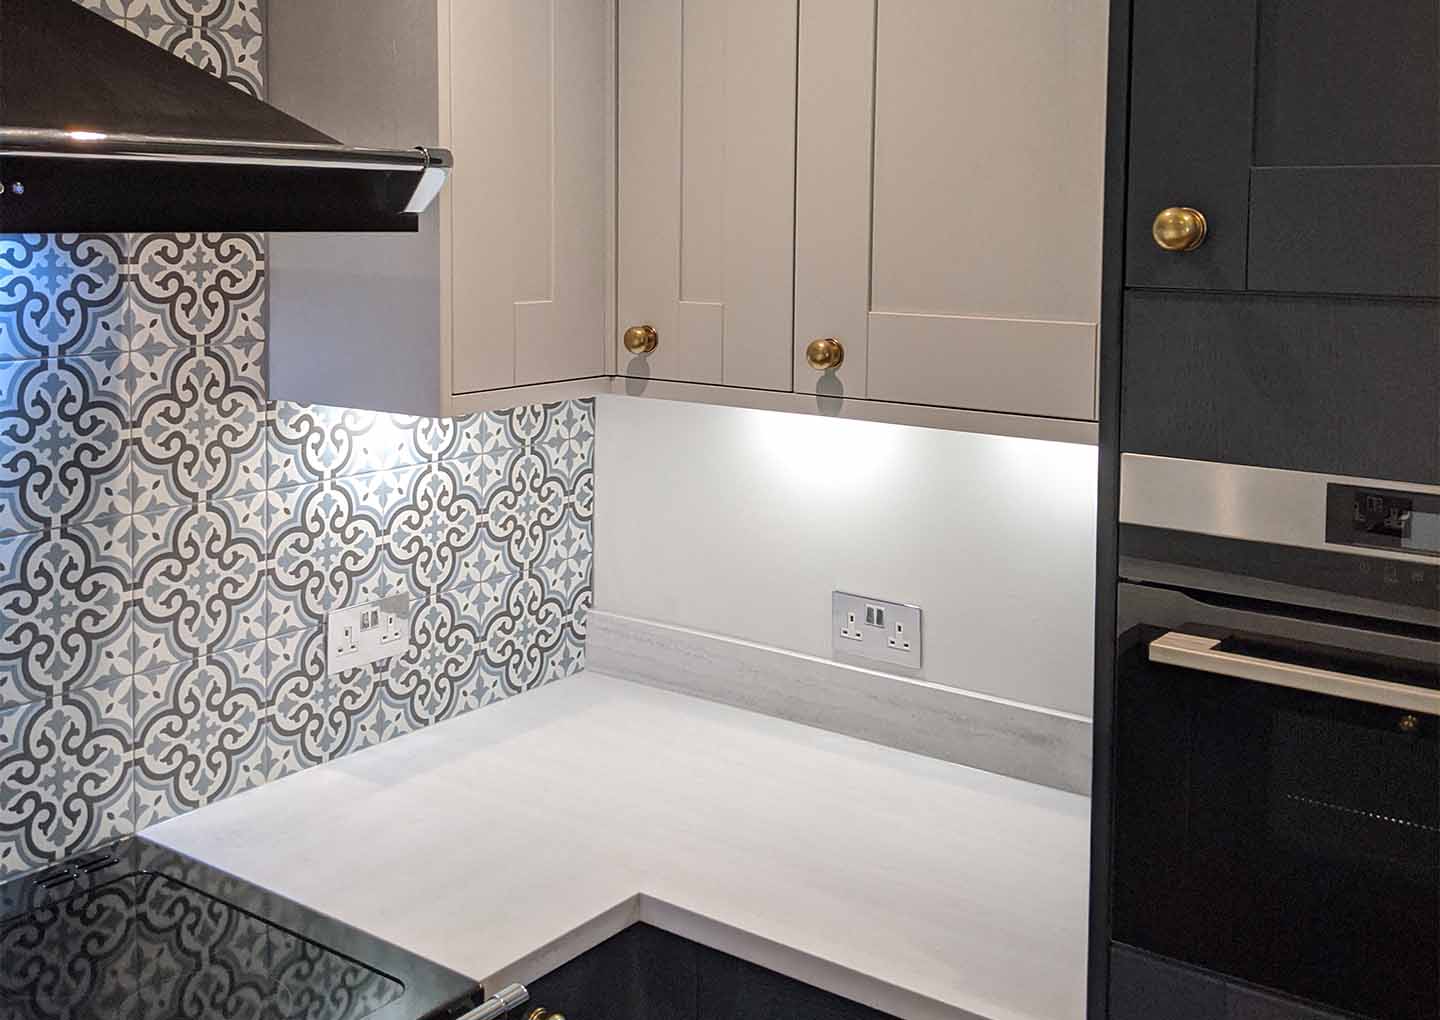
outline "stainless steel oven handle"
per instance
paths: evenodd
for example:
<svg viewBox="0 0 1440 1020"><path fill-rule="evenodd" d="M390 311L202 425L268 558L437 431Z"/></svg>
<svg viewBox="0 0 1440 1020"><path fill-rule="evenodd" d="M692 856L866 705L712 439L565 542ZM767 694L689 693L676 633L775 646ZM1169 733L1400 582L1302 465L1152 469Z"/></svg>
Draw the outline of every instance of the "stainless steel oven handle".
<svg viewBox="0 0 1440 1020"><path fill-rule="evenodd" d="M1432 715L1440 716L1440 692L1408 685L1258 658L1219 650L1220 639L1170 631L1149 643L1149 658L1153 662L1188 668L1225 676Z"/></svg>

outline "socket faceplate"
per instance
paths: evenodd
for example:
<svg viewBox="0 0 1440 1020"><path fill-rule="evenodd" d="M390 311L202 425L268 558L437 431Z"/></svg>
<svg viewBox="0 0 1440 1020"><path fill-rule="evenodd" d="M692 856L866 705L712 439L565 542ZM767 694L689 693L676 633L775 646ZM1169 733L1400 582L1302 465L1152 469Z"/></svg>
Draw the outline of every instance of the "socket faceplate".
<svg viewBox="0 0 1440 1020"><path fill-rule="evenodd" d="M836 591L832 595L832 647L837 658L858 657L918 671L922 663L922 613L918 606Z"/></svg>
<svg viewBox="0 0 1440 1020"><path fill-rule="evenodd" d="M327 615L327 673L334 674L387 658L403 650L409 629L409 601L403 594L334 611Z"/></svg>

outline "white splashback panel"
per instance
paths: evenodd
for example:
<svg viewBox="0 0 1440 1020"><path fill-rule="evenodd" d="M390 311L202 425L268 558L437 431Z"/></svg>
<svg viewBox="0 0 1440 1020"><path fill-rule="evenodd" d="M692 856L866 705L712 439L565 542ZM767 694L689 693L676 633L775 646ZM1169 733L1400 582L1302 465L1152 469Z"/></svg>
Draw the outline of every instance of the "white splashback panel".
<svg viewBox="0 0 1440 1020"><path fill-rule="evenodd" d="M609 612L656 620L820 656L830 656L830 591L868 591L924 606L926 615L925 680L1088 716L1091 710L1092 683L1096 450L1089 446L959 433L867 422L619 397L601 397L597 409L596 607Z"/></svg>

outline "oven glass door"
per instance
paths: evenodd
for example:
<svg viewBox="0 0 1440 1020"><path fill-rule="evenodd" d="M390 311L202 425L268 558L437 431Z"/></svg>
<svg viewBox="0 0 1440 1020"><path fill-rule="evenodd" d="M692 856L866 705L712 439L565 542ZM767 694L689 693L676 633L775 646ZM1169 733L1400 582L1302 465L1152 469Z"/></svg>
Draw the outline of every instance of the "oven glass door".
<svg viewBox="0 0 1440 1020"><path fill-rule="evenodd" d="M1261 663L1268 681L1158 661L1150 645L1168 631L1143 626L1123 639L1117 690L1114 933L1119 941L1322 1005L1382 1020L1435 1020L1440 1014L1440 721L1424 708L1437 686L1437 663L1366 660L1333 650L1228 635L1218 642L1192 639L1190 647L1218 652L1220 663ZM1392 684L1416 689L1415 705L1397 706L1281 685L1295 675L1373 677L1389 702Z"/></svg>

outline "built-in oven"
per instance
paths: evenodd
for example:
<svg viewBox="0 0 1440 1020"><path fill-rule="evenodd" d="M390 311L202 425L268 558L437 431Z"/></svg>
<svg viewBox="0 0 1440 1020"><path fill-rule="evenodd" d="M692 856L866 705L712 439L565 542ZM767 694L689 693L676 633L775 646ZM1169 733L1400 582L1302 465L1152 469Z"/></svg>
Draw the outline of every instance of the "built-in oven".
<svg viewBox="0 0 1440 1020"><path fill-rule="evenodd" d="M1111 1019L1223 1020L1352 1017L1380 1020L1436 1020L1440 1015L1440 487L1128 456L1123 459L1113 746L1110 1011Z"/></svg>

